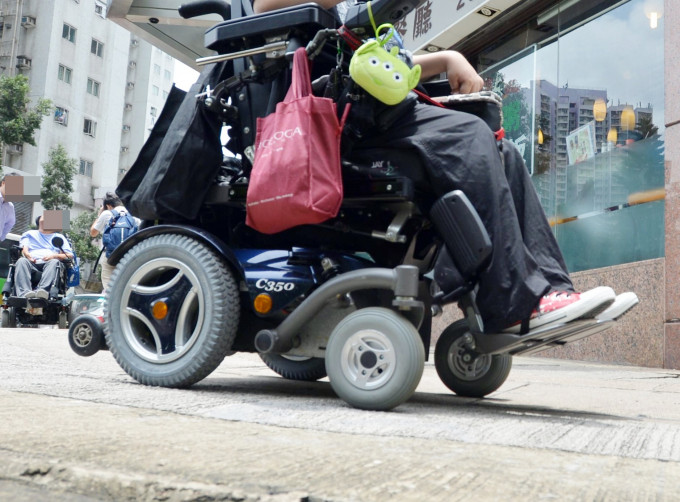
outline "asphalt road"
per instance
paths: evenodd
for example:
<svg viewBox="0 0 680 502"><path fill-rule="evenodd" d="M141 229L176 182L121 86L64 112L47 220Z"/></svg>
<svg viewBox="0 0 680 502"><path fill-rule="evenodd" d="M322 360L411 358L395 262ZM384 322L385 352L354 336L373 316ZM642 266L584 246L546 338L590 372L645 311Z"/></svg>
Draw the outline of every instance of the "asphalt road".
<svg viewBox="0 0 680 502"><path fill-rule="evenodd" d="M598 365L538 358L516 358L509 379L497 392L482 400L456 397L441 384L431 363L426 364L424 377L413 398L392 412L370 412L353 409L336 397L327 381L308 383L286 381L273 373L253 354L232 355L208 378L187 390L144 387L127 376L106 351L84 359L69 349L65 329L0 329L0 500L40 500L46 493L50 500L308 500L493 500L680 500L680 371Z"/></svg>

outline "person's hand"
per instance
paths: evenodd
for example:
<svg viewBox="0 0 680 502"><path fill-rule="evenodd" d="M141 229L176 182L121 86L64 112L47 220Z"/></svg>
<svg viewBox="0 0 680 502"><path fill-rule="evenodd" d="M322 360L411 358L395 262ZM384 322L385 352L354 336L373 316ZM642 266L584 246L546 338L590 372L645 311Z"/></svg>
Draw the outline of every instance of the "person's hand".
<svg viewBox="0 0 680 502"><path fill-rule="evenodd" d="M456 51L447 50L439 52L414 56L413 63L421 65L421 81L425 81L442 73L446 73L451 89L452 94L458 93L463 94L482 91L484 82L464 56Z"/></svg>
<svg viewBox="0 0 680 502"><path fill-rule="evenodd" d="M484 84L483 78L479 76L474 68L466 59L462 54L454 51L445 51L447 60L446 67L447 78L451 87L451 94L467 94L482 91Z"/></svg>
<svg viewBox="0 0 680 502"><path fill-rule="evenodd" d="M58 255L56 254L53 254L49 255L45 255L47 256L43 257L43 261L49 261L53 259L58 258Z"/></svg>
<svg viewBox="0 0 680 502"><path fill-rule="evenodd" d="M37 260L33 257L29 254L31 253L27 253L24 255L26 259L33 263L36 263Z"/></svg>

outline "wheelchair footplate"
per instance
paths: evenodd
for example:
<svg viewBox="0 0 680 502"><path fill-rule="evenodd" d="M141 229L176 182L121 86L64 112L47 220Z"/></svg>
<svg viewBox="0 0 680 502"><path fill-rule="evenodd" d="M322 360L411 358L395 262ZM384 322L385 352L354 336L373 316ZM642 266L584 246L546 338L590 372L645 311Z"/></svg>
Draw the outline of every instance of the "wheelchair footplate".
<svg viewBox="0 0 680 502"><path fill-rule="evenodd" d="M48 299L36 298L27 298L14 296L7 298L6 303L9 307L24 309L27 314L36 316L43 315L44 309L48 307L49 303Z"/></svg>

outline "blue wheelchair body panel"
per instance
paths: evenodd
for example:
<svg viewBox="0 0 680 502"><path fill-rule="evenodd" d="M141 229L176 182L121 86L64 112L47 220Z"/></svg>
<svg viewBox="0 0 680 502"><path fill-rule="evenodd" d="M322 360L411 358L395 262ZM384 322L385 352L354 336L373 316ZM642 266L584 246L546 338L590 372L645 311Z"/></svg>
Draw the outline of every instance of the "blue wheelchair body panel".
<svg viewBox="0 0 680 502"><path fill-rule="evenodd" d="M374 266L372 262L357 256L338 253L323 253L318 250L297 248L293 250L270 250L238 249L233 251L239 261L244 272L244 277L250 299L251 310L256 297L261 294L268 294L271 298L273 303L270 313L275 314L289 307L317 287L324 281L323 272L313 265L321 259L328 258L340 269L347 271Z"/></svg>

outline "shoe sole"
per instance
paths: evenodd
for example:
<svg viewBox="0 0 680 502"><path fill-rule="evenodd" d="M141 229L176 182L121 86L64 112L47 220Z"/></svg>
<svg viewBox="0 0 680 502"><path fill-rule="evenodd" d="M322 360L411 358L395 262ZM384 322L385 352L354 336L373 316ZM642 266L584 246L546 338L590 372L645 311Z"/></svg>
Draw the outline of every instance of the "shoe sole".
<svg viewBox="0 0 680 502"><path fill-rule="evenodd" d="M611 306L600 314L596 316L598 320L616 320L626 313L638 304L639 300L635 293L629 292L618 295Z"/></svg>
<svg viewBox="0 0 680 502"><path fill-rule="evenodd" d="M609 287L603 286L592 289L581 294L580 299L576 302L563 308L539 316L530 321L529 328L531 330L550 324L558 322L565 323L580 319L594 318L598 315L602 313L614 303L616 295L613 289ZM517 325L506 329L505 332L512 333L518 333L521 329L521 325Z"/></svg>

